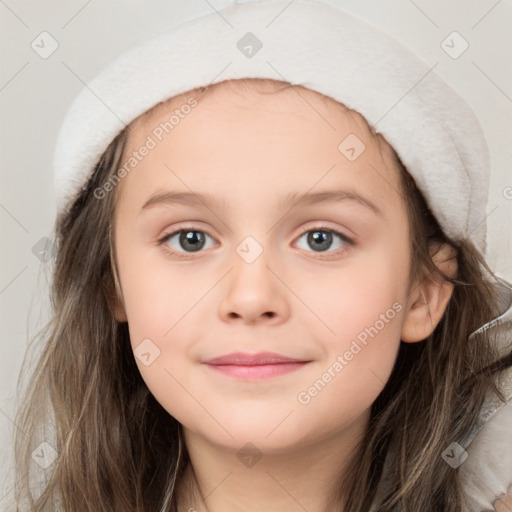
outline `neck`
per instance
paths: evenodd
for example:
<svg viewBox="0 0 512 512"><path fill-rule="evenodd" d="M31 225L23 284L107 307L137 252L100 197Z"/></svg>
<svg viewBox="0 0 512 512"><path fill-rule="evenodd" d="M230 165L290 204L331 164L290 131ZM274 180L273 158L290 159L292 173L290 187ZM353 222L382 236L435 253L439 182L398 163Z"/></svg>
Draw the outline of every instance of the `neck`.
<svg viewBox="0 0 512 512"><path fill-rule="evenodd" d="M259 453L256 448L234 451L211 443L206 439L184 428L185 439L190 458L190 462L183 477L177 485L178 512L255 512L259 511L276 512L284 510L302 512L343 512L343 497L335 510L330 501L333 495L337 495L349 462L348 456L357 446L367 425L366 416L340 433L317 441L313 444L305 440L291 449L277 453Z"/></svg>

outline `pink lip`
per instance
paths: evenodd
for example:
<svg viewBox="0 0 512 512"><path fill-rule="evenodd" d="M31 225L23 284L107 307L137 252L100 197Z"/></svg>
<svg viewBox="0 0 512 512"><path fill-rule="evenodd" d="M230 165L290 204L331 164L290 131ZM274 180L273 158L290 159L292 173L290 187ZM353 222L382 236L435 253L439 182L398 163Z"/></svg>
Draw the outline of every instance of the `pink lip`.
<svg viewBox="0 0 512 512"><path fill-rule="evenodd" d="M266 352L256 354L234 353L203 361L204 364L216 371L235 377L250 379L255 379L266 378L285 374L301 368L310 361L290 358L279 354Z"/></svg>

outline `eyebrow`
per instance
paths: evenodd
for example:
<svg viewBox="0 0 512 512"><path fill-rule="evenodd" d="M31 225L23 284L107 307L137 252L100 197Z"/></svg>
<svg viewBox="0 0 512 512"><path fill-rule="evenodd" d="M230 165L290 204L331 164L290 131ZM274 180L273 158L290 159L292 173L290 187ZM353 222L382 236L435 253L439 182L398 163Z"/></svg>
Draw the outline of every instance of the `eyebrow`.
<svg viewBox="0 0 512 512"><path fill-rule="evenodd" d="M368 198L357 192L348 190L328 190L312 193L306 193L292 192L283 197L280 203L281 208L285 208L299 206L310 206L330 202L353 201L367 208L377 215L383 217L383 212L375 203ZM140 213L157 206L180 204L192 206L204 206L222 209L226 207L226 200L218 198L210 194L200 194L189 192L185 192L166 191L151 195L145 202L141 208Z"/></svg>

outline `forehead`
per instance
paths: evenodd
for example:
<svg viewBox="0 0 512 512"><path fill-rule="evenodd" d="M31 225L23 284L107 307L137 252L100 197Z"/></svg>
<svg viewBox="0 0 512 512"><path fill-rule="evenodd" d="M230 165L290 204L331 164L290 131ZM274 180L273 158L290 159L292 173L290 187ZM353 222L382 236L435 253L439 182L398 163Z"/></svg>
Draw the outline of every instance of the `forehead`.
<svg viewBox="0 0 512 512"><path fill-rule="evenodd" d="M281 81L266 79L238 79L219 82L212 85L191 90L160 103L140 116L131 123L129 130L130 136L144 128L150 123L164 117L166 113L182 106L191 98L199 102L203 111L211 110L222 106L229 110L247 111L256 108L269 113L307 117L306 112L311 116L315 114L329 126L331 116L343 115L352 123L358 127L360 131L372 136L372 132L363 116L329 97L300 85L294 85Z"/></svg>
<svg viewBox="0 0 512 512"><path fill-rule="evenodd" d="M159 167L161 176L166 182L170 175L168 167L172 167L196 186L203 182L213 190L219 181L210 179L213 172L225 184L243 176L249 188L262 180L271 181L277 189L292 182L299 188L309 187L334 165L338 174L359 178L363 187L373 184L381 188L377 192L385 199L396 201L399 183L392 150L382 137L375 135L362 116L328 97L303 87L270 80L245 79L223 82L184 93L158 105L131 124L124 159L158 129L169 121L169 117L192 99L197 103L188 115L182 115L178 125L167 133L163 133L162 139L138 167L139 172L134 172L121 182L120 190L132 182L134 187L150 192L150 180L144 181L142 175L155 177ZM350 150L350 141L360 144L356 151L363 151L356 161L342 151ZM335 173L330 173L330 180Z"/></svg>

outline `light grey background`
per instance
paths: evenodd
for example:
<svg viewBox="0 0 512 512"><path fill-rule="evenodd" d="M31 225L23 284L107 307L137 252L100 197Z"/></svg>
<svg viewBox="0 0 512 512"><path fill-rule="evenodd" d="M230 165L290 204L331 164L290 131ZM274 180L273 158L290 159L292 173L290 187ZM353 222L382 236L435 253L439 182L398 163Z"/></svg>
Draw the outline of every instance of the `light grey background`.
<svg viewBox="0 0 512 512"><path fill-rule="evenodd" d="M1 154L0 227L2 236L0 278L1 324L0 391L0 460L5 461L0 470L0 511L11 510L8 504L13 485L11 459L14 409L16 404L16 383L26 346L48 317L47 279L44 265L32 251L42 238L50 236L55 214L53 199L51 161L57 134L65 112L84 85L120 53L140 39L181 21L219 9L232 2L228 0L107 1L103 0L63 1L26 1L0 0L0 106ZM492 172L488 209L488 263L497 274L512 282L512 169L511 162L512 86L512 6L510 0L377 0L325 0L376 25L406 45L430 66L438 63L436 71L471 104L482 124L491 150ZM441 42L455 30L469 43L469 47L457 60L451 57L441 48ZM44 31L48 32L60 46L45 60L30 45Z"/></svg>

